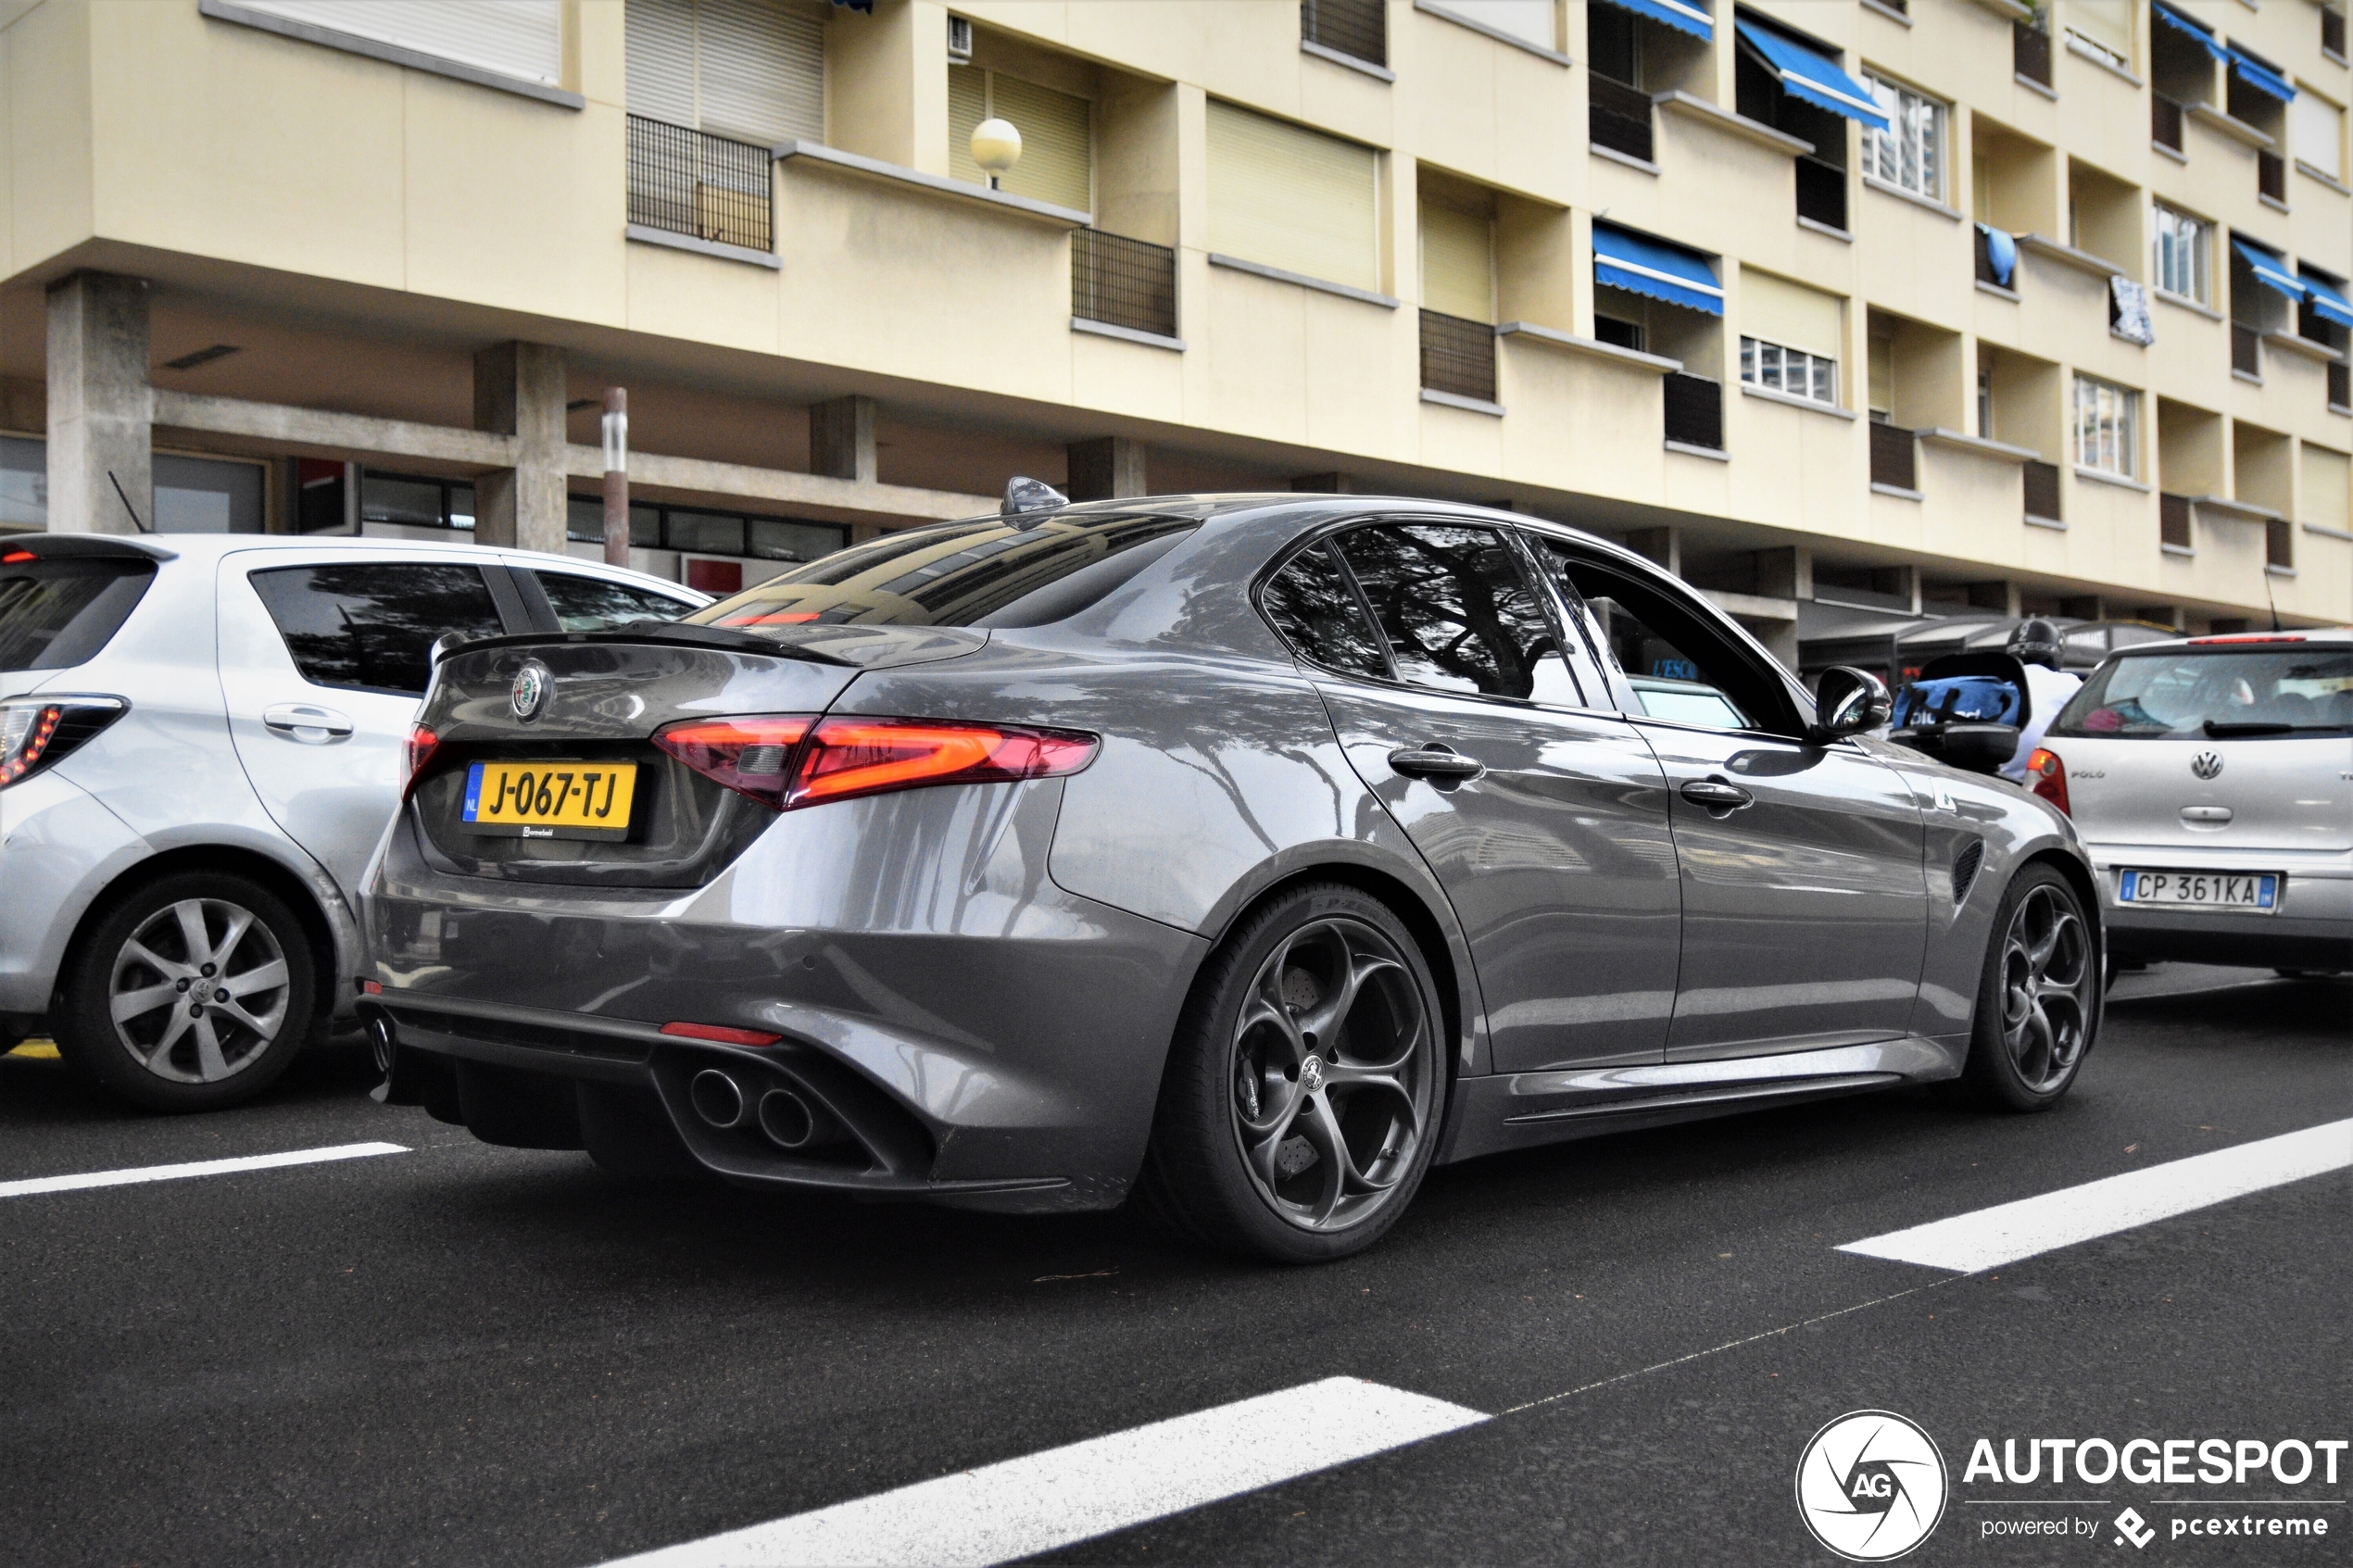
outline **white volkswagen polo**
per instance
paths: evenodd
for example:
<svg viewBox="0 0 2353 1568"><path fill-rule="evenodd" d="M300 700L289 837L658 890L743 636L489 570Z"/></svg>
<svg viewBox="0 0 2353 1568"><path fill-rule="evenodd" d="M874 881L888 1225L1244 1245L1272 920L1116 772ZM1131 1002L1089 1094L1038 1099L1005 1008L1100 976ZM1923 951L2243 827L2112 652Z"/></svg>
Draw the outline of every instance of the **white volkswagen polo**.
<svg viewBox="0 0 2353 1568"><path fill-rule="evenodd" d="M2291 972L2353 970L2353 629L2204 636L2135 646L2103 662L2058 716L2028 762L2027 785L2069 813L2100 875L2111 958L2268 966Z"/></svg>

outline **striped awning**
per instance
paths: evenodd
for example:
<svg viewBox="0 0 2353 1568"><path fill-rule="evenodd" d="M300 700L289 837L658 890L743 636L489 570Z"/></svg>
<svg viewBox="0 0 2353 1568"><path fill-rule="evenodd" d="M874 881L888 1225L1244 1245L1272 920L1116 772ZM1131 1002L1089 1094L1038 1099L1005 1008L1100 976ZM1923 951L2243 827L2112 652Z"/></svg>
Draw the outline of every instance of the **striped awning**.
<svg viewBox="0 0 2353 1568"><path fill-rule="evenodd" d="M2313 310L2324 320L2341 326L2353 328L2353 303L2339 290L2306 273L2299 277Z"/></svg>
<svg viewBox="0 0 2353 1568"><path fill-rule="evenodd" d="M1661 23L1707 42L1713 41L1713 22L1704 0L1607 0L1619 8Z"/></svg>
<svg viewBox="0 0 2353 1568"><path fill-rule="evenodd" d="M1892 124L1869 90L1819 53L1743 19L1735 22L1741 40L1778 79L1782 90L1794 97L1881 131L1892 131Z"/></svg>
<svg viewBox="0 0 2353 1568"><path fill-rule="evenodd" d="M1592 231L1595 282L1720 317L1724 314L1723 292L1711 264L1697 253L1597 222Z"/></svg>
<svg viewBox="0 0 2353 1568"><path fill-rule="evenodd" d="M2297 276L2282 257L2244 239L2233 236L2233 247L2254 271L2259 282L2299 304L2308 296L2305 281Z"/></svg>

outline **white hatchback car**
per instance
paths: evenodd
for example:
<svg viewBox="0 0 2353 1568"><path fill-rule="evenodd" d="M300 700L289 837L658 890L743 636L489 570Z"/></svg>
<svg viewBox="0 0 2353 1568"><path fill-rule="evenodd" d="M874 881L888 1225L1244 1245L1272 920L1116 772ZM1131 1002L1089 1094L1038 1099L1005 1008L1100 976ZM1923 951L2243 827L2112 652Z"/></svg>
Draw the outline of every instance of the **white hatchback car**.
<svg viewBox="0 0 2353 1568"><path fill-rule="evenodd" d="M2110 957L2266 966L2296 972L2353 970L2353 630L2218 635L2143 645L2108 659L2064 708L2028 762L2027 786L2070 813L2100 876Z"/></svg>
<svg viewBox="0 0 2353 1568"><path fill-rule="evenodd" d="M202 1110L244 1100L266 1087L305 1041L352 1011L357 938L351 892L398 803L405 748L438 638L589 630L686 614L708 596L645 574L526 552L384 540L192 534L133 537L38 533L0 537L0 1048L45 1027L74 1067L127 1098L155 1110Z"/></svg>

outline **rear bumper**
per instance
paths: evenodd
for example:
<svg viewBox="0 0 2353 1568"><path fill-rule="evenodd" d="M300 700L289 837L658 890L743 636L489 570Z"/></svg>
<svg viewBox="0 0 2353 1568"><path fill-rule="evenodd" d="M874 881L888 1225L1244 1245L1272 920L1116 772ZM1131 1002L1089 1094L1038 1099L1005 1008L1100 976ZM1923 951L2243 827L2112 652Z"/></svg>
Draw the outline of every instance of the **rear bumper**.
<svg viewBox="0 0 2353 1568"><path fill-rule="evenodd" d="M2353 855L2226 848L2087 844L2099 881L2111 955L2123 959L2315 969L2353 969ZM2201 872L2281 874L2279 911L2270 915L2227 910L2183 911L2144 908L2118 903L2119 872L2126 868L2179 869Z"/></svg>
<svg viewBox="0 0 2353 1568"><path fill-rule="evenodd" d="M0 793L0 1013L31 1020L47 1012L70 937L94 898L124 870L153 851L144 840L102 803L52 769L25 779Z"/></svg>

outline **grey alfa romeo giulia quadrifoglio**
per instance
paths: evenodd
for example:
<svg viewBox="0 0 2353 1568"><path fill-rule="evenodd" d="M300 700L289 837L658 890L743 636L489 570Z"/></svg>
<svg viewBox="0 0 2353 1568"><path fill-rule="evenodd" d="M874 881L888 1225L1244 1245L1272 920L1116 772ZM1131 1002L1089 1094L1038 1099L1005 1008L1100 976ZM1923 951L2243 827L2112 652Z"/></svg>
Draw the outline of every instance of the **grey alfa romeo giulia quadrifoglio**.
<svg viewBox="0 0 2353 1568"><path fill-rule="evenodd" d="M1776 1102L1948 1079L1990 1106L2034 1110L2064 1095L2098 1031L2102 941L2093 882L2066 818L2026 792L1872 740L1888 701L1872 676L1832 670L1812 697L1728 616L1637 555L1567 527L1474 508L1343 496L1178 497L1078 505L1018 481L1003 515L906 530L796 568L676 623L472 642L445 653L412 740L409 791L367 879L365 998L393 1104L417 1104L497 1145L583 1149L609 1168L1026 1211L1108 1208L1134 1194L1202 1240L1281 1260L1327 1260L1365 1246L1394 1223L1434 1162ZM1636 685L1665 681L1722 697L1654 716Z"/></svg>

